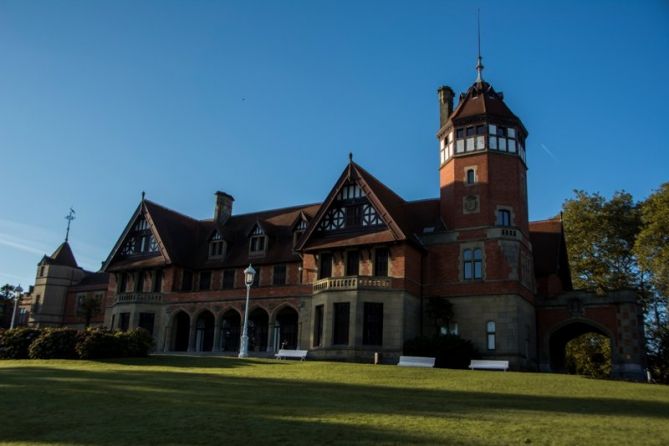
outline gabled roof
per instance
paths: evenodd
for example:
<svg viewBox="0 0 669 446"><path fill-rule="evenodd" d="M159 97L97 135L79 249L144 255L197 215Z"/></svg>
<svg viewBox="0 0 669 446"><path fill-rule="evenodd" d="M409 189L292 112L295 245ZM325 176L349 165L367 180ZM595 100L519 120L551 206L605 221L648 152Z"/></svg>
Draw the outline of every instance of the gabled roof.
<svg viewBox="0 0 669 446"><path fill-rule="evenodd" d="M340 176L304 235L296 248L301 250L320 249L327 247L356 245L408 240L420 244L416 236L416 223L423 222L424 218L416 218L409 210L430 208L429 219L434 218L433 211L438 215L438 201L416 205L417 202L408 203L374 176L359 165L351 160ZM321 221L332 206L340 190L351 181L358 184L387 227L382 229L377 228L368 230L360 234L334 234L316 239L315 234Z"/></svg>
<svg viewBox="0 0 669 446"><path fill-rule="evenodd" d="M539 278L554 274L558 275L562 281L564 288L568 290L572 288L571 276L569 266L565 239L562 222L560 216L551 219L531 222L529 223L530 235L533 251L535 276Z"/></svg>
<svg viewBox="0 0 669 446"><path fill-rule="evenodd" d="M76 268L78 268L78 266L72 251L68 242L66 241L61 244L53 253L51 256L44 256L40 262L40 264L44 264L66 266Z"/></svg>

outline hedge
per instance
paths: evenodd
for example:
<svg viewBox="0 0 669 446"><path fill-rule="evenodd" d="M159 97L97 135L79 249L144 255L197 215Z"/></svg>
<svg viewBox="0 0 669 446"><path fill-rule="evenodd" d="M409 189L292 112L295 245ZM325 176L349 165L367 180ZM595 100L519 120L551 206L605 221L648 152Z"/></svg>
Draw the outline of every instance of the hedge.
<svg viewBox="0 0 669 446"><path fill-rule="evenodd" d="M419 337L406 341L403 349L405 355L435 357L435 367L444 368L467 369L471 359L479 358L479 354L471 341L461 338L456 335L438 335L432 338L424 336Z"/></svg>
<svg viewBox="0 0 669 446"><path fill-rule="evenodd" d="M4 331L0 330L0 359L95 359L129 357L146 357L153 347L154 343L151 335L145 329L138 329L124 332L101 329L92 329L81 331L69 329L44 328L46 329L19 328Z"/></svg>

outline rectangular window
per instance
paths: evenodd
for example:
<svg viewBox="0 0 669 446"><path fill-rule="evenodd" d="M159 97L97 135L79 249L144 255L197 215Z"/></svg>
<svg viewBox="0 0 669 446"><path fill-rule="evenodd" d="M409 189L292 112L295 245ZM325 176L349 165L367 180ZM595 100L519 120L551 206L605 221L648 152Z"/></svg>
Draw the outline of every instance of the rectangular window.
<svg viewBox="0 0 669 446"><path fill-rule="evenodd" d="M489 321L486 323L487 341L487 349L490 350L495 350L496 348L496 326L495 321Z"/></svg>
<svg viewBox="0 0 669 446"><path fill-rule="evenodd" d="M363 328L363 345L382 345L383 341L383 303L377 303L365 302L364 305Z"/></svg>
<svg viewBox="0 0 669 446"><path fill-rule="evenodd" d="M359 273L359 251L348 251L346 254L346 276L357 276Z"/></svg>
<svg viewBox="0 0 669 446"><path fill-rule="evenodd" d="M319 278L327 278L332 276L332 255L329 253L321 253L319 261Z"/></svg>
<svg viewBox="0 0 669 446"><path fill-rule="evenodd" d="M508 151L512 153L516 153L517 150L516 145L516 141L512 139L509 139L508 142Z"/></svg>
<svg viewBox="0 0 669 446"><path fill-rule="evenodd" d="M119 275L118 284L118 292L121 293L125 293L125 290L128 285L128 276L126 273L122 273Z"/></svg>
<svg viewBox="0 0 669 446"><path fill-rule="evenodd" d="M477 136L476 141L476 150L481 150L485 149L484 137L482 136Z"/></svg>
<svg viewBox="0 0 669 446"><path fill-rule="evenodd" d="M497 129L496 125L491 125L493 124L489 125L489 135L497 135Z"/></svg>
<svg viewBox="0 0 669 446"><path fill-rule="evenodd" d="M362 211L361 206L347 206L346 209L346 227L350 227L359 226L362 224Z"/></svg>
<svg viewBox="0 0 669 446"><path fill-rule="evenodd" d="M286 265L275 265L273 268L273 285L285 285L286 283Z"/></svg>
<svg viewBox="0 0 669 446"><path fill-rule="evenodd" d="M462 128L460 128L456 130L456 139L460 139L464 138L464 129Z"/></svg>
<svg viewBox="0 0 669 446"><path fill-rule="evenodd" d="M515 138L516 136L516 132L514 128L508 128L508 137L511 138Z"/></svg>
<svg viewBox="0 0 669 446"><path fill-rule="evenodd" d="M193 275L192 271L186 270L184 270L182 276L182 284L181 291L190 291L192 290L193 282Z"/></svg>
<svg viewBox="0 0 669 446"><path fill-rule="evenodd" d="M456 141L456 153L463 153L465 150L464 144L464 140L460 139Z"/></svg>
<svg viewBox="0 0 669 446"><path fill-rule="evenodd" d="M475 134L475 128L473 127L467 127L466 130L466 135L467 137L472 136Z"/></svg>
<svg viewBox="0 0 669 446"><path fill-rule="evenodd" d="M155 270L153 276L152 292L161 292L162 284L162 270Z"/></svg>
<svg viewBox="0 0 669 446"><path fill-rule="evenodd" d="M144 273L140 271L140 272L135 273L134 277L135 281L134 286L134 291L137 292L143 292L143 283Z"/></svg>
<svg viewBox="0 0 669 446"><path fill-rule="evenodd" d="M349 341L349 327L350 307L350 303L334 303L333 326L333 345L347 345Z"/></svg>
<svg viewBox="0 0 669 446"><path fill-rule="evenodd" d="M502 151L506 151L507 149L507 147L506 142L507 142L506 138L500 137L498 138L498 142L499 150Z"/></svg>
<svg viewBox="0 0 669 446"><path fill-rule="evenodd" d="M314 322L314 328L313 347L322 347L322 341L324 310L324 305L319 305L315 307Z"/></svg>
<svg viewBox="0 0 669 446"><path fill-rule="evenodd" d="M499 226L504 226L506 227L511 226L511 214L509 210L503 209L501 209L497 211L497 219L496 224Z"/></svg>
<svg viewBox="0 0 669 446"><path fill-rule="evenodd" d="M205 291L210 289L211 281L211 271L202 271L199 275L199 290L201 290Z"/></svg>
<svg viewBox="0 0 669 446"><path fill-rule="evenodd" d="M389 253L387 248L375 248L374 269L374 276L388 276L388 261Z"/></svg>
<svg viewBox="0 0 669 446"><path fill-rule="evenodd" d="M148 330L149 334L153 335L154 328L155 314L153 313L139 313L139 327Z"/></svg>
<svg viewBox="0 0 669 446"><path fill-rule="evenodd" d="M471 137L466 139L466 151L469 152L474 151L475 149L475 138L473 137Z"/></svg>
<svg viewBox="0 0 669 446"><path fill-rule="evenodd" d="M130 317L130 313L128 312L124 312L126 313L120 313L119 316L119 330L123 331L127 331L129 328Z"/></svg>
<svg viewBox="0 0 669 446"><path fill-rule="evenodd" d="M485 133L485 126L483 125L478 125L476 128L476 134L479 135L484 135Z"/></svg>
<svg viewBox="0 0 669 446"><path fill-rule="evenodd" d="M495 136L489 136L489 148L493 150L497 150L497 137Z"/></svg>
<svg viewBox="0 0 669 446"><path fill-rule="evenodd" d="M254 277L254 280L252 284L253 287L257 287L260 286L260 279L261 269L259 266L254 269L256 269L256 273Z"/></svg>
<svg viewBox="0 0 669 446"><path fill-rule="evenodd" d="M475 249L465 249L463 252L463 277L465 280L478 279L482 279L482 251L479 247Z"/></svg>
<svg viewBox="0 0 669 446"><path fill-rule="evenodd" d="M235 270L224 270L223 275L223 279L222 288L225 289L230 289L234 288Z"/></svg>

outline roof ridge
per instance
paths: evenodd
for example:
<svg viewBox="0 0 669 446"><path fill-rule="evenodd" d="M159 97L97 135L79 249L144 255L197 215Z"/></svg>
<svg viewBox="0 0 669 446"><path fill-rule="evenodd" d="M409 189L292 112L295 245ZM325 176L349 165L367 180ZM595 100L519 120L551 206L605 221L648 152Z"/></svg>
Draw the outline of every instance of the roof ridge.
<svg viewBox="0 0 669 446"><path fill-rule="evenodd" d="M551 222L560 223L561 221L559 217L561 217L559 215L546 219L529 221L530 224L534 223Z"/></svg>
<svg viewBox="0 0 669 446"><path fill-rule="evenodd" d="M292 206L280 208L263 210L260 211L248 212L240 214L233 214L230 218L250 216L256 214L271 212L294 210L302 209L313 206L319 206L323 204L322 202L317 202L315 203L300 205ZM213 217L208 219L199 220L197 221L204 222L209 222L213 221Z"/></svg>
<svg viewBox="0 0 669 446"><path fill-rule="evenodd" d="M356 169L360 170L364 174L369 176L370 178L378 183L378 185L384 188L391 193L401 200L402 204L407 202L407 201L388 186L372 174L366 170L361 166L354 162L352 162Z"/></svg>
<svg viewBox="0 0 669 446"><path fill-rule="evenodd" d="M145 202L163 209L167 211L178 215L186 218L193 221L193 222L197 223L201 221L197 219L180 212L168 207L147 199L144 199Z"/></svg>

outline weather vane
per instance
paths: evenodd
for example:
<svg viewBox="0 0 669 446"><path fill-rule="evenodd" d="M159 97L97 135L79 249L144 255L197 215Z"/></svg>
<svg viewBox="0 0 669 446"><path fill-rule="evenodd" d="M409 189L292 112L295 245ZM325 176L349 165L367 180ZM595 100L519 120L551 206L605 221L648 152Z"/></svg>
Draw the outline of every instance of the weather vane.
<svg viewBox="0 0 669 446"><path fill-rule="evenodd" d="M74 209L70 206L69 212L65 219L68 220L66 233L65 242L68 242L70 227L71 223L75 218L75 213Z"/></svg>

